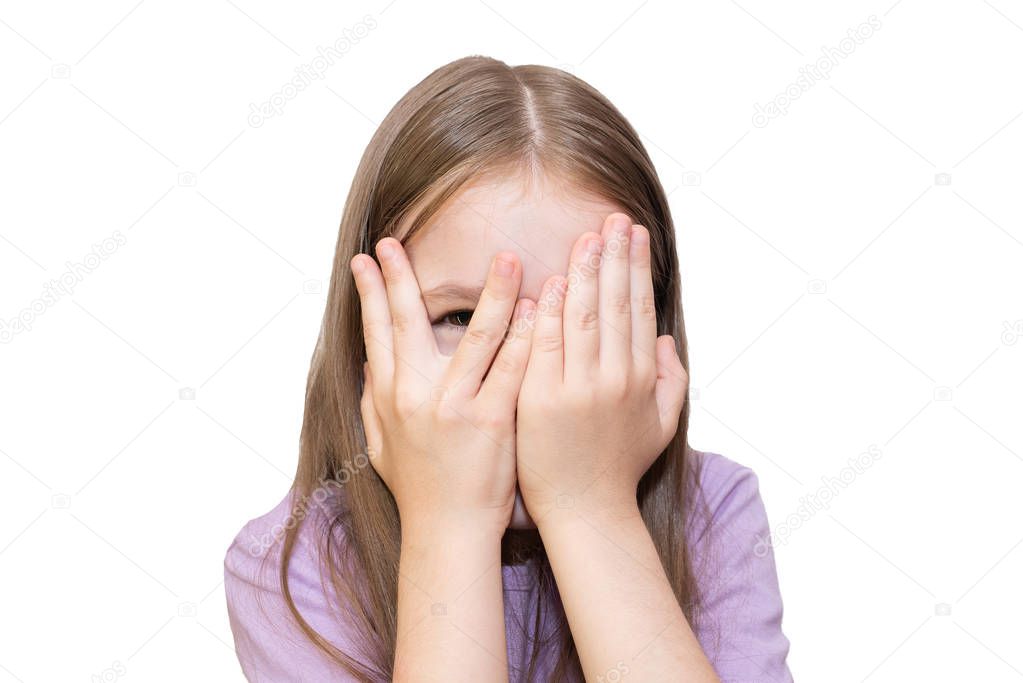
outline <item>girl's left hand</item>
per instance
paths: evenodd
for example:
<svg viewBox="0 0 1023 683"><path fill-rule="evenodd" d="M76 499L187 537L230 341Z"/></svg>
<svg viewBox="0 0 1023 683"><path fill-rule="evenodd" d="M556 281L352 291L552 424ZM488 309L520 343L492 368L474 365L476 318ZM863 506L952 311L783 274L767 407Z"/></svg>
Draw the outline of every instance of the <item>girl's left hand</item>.
<svg viewBox="0 0 1023 683"><path fill-rule="evenodd" d="M657 336L648 231L620 212L606 218L601 235L586 232L574 245L568 279L556 275L546 282L537 306L531 353L518 400L516 445L518 481L526 508L541 529L566 509L602 515L638 515L636 495L638 481L675 435L688 386L688 377L679 358L672 335Z"/></svg>

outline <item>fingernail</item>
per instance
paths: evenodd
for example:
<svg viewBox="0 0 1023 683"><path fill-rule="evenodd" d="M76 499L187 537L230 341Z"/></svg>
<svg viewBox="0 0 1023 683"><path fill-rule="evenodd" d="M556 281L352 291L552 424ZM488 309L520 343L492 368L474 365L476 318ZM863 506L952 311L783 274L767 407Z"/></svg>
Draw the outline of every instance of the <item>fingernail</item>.
<svg viewBox="0 0 1023 683"><path fill-rule="evenodd" d="M649 242L648 233L639 226L633 225L631 231L631 238L630 236L631 250L631 254L638 254L641 248L644 248Z"/></svg>
<svg viewBox="0 0 1023 683"><path fill-rule="evenodd" d="M587 253L592 254L590 255L597 254L602 250L601 240L598 238L592 238L587 241L586 248Z"/></svg>
<svg viewBox="0 0 1023 683"><path fill-rule="evenodd" d="M499 257L495 259L494 268L496 274L502 277L510 277L514 271L514 262L504 257Z"/></svg>
<svg viewBox="0 0 1023 683"><path fill-rule="evenodd" d="M565 294L567 287L567 280L562 277L558 277L554 282L550 290L555 293L559 297Z"/></svg>
<svg viewBox="0 0 1023 683"><path fill-rule="evenodd" d="M388 259L392 258L396 252L394 246L389 242L381 242L377 247L378 254L381 258Z"/></svg>
<svg viewBox="0 0 1023 683"><path fill-rule="evenodd" d="M524 316L525 306L525 299L520 299L516 304L513 310L512 317L513 321L519 321Z"/></svg>
<svg viewBox="0 0 1023 683"><path fill-rule="evenodd" d="M617 215L611 228L616 231L625 232L631 228L631 219L623 215Z"/></svg>
<svg viewBox="0 0 1023 683"><path fill-rule="evenodd" d="M353 272L357 274L362 272L365 268L365 264L361 258L355 257L351 263L351 268Z"/></svg>

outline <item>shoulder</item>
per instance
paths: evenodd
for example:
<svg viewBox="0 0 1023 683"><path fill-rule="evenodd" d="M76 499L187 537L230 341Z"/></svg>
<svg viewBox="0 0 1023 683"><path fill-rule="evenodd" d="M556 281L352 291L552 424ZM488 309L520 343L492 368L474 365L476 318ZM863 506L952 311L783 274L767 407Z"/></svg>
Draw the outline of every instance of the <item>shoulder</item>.
<svg viewBox="0 0 1023 683"><path fill-rule="evenodd" d="M702 604L698 620L697 634L705 651L723 678L792 681L786 662L790 644L782 629L783 608L773 551L769 544L770 528L755 471L718 453L693 451L694 464L699 483L689 541Z"/></svg>
<svg viewBox="0 0 1023 683"><path fill-rule="evenodd" d="M331 519L322 504L301 499L290 490L271 510L245 523L233 539L224 557L224 579L228 613L238 658L247 679L253 681L349 680L344 669L329 659L309 638L298 624L287 603L281 584L281 563L285 534L292 528L298 529L288 568L288 587L296 608L304 620L334 646L351 654L354 633L339 609L340 602L321 573L322 562L321 541Z"/></svg>
<svg viewBox="0 0 1023 683"><path fill-rule="evenodd" d="M225 565L238 561L240 570L249 564L249 560L279 553L278 547L290 529L298 527L297 542L308 550L315 550L319 543L320 535L340 509L336 496L330 493L329 489L318 489L313 496L299 495L292 487L270 510L246 522L235 535L225 555ZM322 491L328 491L323 497L318 494Z"/></svg>
<svg viewBox="0 0 1023 683"><path fill-rule="evenodd" d="M760 495L759 479L752 469L715 452L691 450L693 465L698 484L694 502L696 542L708 535L740 531L740 527L767 523Z"/></svg>
<svg viewBox="0 0 1023 683"><path fill-rule="evenodd" d="M293 491L289 491L271 510L245 523L232 539L224 558L225 582L233 586L243 584L266 590L277 590L280 578L279 567L285 534L292 528L299 527L291 566L289 570L289 581L293 574L299 579L306 579L315 570L318 574L315 539L316 529L322 526L323 515L314 508L310 509L297 504L297 499Z"/></svg>
<svg viewBox="0 0 1023 683"><path fill-rule="evenodd" d="M290 490L273 508L258 517L248 520L235 535L225 556L225 567L243 574L251 567L252 561L265 556L272 545L272 541L275 536L283 536L284 524L290 516L290 511L293 507L294 493Z"/></svg>

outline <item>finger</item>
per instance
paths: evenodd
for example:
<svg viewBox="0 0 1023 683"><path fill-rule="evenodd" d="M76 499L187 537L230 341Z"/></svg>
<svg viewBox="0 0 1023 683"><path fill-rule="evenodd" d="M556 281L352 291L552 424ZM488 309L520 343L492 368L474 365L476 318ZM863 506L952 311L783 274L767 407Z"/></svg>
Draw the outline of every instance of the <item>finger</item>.
<svg viewBox="0 0 1023 683"><path fill-rule="evenodd" d="M509 320L515 307L521 280L521 265L516 255L510 252L501 252L493 259L485 285L466 331L462 337L447 369L445 384L453 393L464 396L475 396L508 328Z"/></svg>
<svg viewBox="0 0 1023 683"><path fill-rule="evenodd" d="M529 318L535 310L536 305L531 299L519 299L514 311L508 333L487 374L479 393L479 397L489 409L503 411L515 410L519 392L529 358L532 333Z"/></svg>
<svg viewBox="0 0 1023 683"><path fill-rule="evenodd" d="M394 345L390 314L384 280L376 263L368 254L357 254L350 263L360 298L363 333L368 360L378 378L391 378L394 372Z"/></svg>
<svg viewBox="0 0 1023 683"><path fill-rule="evenodd" d="M629 270L629 239L632 223L629 217L621 213L610 214L605 222L602 236L604 241L599 278L600 347L599 356L601 368L616 372L627 372L631 358L631 304Z"/></svg>
<svg viewBox="0 0 1023 683"><path fill-rule="evenodd" d="M422 298L419 286L405 252L398 240L388 237L377 243L377 254L381 264L381 270L386 287L396 359L395 374L399 376L411 369L423 373L428 362L436 352L436 342Z"/></svg>
<svg viewBox="0 0 1023 683"><path fill-rule="evenodd" d="M368 456L379 473L381 462L378 458L382 447L382 429L379 416L375 407L372 382L372 371L368 363L364 363L364 385L363 392L360 402L360 409L366 442Z"/></svg>
<svg viewBox="0 0 1023 683"><path fill-rule="evenodd" d="M655 396L662 427L662 450L676 433L688 386L688 376L677 353L674 340L671 335L663 335L656 339L657 378L655 389Z"/></svg>
<svg viewBox="0 0 1023 683"><path fill-rule="evenodd" d="M578 239L573 248L570 260L567 290L564 307L564 339L567 352L565 356L565 381L582 380L591 377L594 370L598 367L600 336L598 305L598 282L603 244L601 236L592 232L587 232Z"/></svg>
<svg viewBox="0 0 1023 683"><path fill-rule="evenodd" d="M536 306L534 326L527 373L536 373L540 377L551 383L563 381L564 358L563 319L564 300L567 282L563 276L552 276L545 282Z"/></svg>
<svg viewBox="0 0 1023 683"><path fill-rule="evenodd" d="M656 354L657 322L655 301L652 278L649 232L642 226L634 225L632 229L630 244L630 287L632 307L632 358L638 375L644 378L653 379L656 371Z"/></svg>

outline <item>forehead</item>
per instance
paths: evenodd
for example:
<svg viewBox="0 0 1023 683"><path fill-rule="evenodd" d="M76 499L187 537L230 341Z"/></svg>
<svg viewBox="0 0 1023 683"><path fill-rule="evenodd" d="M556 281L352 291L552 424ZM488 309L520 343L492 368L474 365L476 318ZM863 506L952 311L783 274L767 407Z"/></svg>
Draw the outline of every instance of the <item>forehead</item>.
<svg viewBox="0 0 1023 683"><path fill-rule="evenodd" d="M531 176L513 175L481 178L464 185L405 245L421 289L424 293L442 283L455 283L470 287L483 285L493 256L502 250L518 254L523 266L522 296L537 299L543 282L550 276L567 272L571 247L581 235L589 231L600 233L606 215L624 209L614 204L546 175Z"/></svg>

